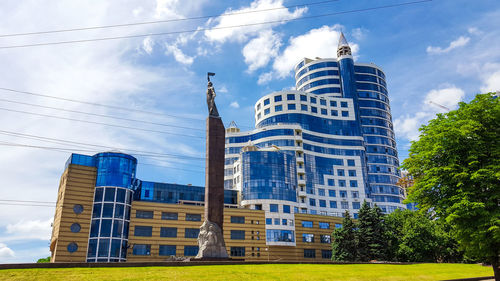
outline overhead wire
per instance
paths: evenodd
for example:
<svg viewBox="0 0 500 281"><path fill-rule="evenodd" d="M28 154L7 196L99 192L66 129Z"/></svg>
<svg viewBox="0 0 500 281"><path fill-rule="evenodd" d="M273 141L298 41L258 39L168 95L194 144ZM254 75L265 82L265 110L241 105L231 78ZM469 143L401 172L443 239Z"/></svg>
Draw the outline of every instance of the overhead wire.
<svg viewBox="0 0 500 281"><path fill-rule="evenodd" d="M169 35L189 33L204 31L208 31L228 29L270 24L296 21L324 17L360 12L390 8L424 3L434 1L432 0L418 0L420 1L415 1L392 4L374 7L364 8L317 15L307 16L297 18L276 20L256 23L243 24L237 25L206 28L200 28L188 30L164 32L130 35L85 39L62 41L57 41L41 43L29 44L14 45L0 46L0 49L8 49L32 47L69 44L102 41L144 37L153 36Z"/></svg>

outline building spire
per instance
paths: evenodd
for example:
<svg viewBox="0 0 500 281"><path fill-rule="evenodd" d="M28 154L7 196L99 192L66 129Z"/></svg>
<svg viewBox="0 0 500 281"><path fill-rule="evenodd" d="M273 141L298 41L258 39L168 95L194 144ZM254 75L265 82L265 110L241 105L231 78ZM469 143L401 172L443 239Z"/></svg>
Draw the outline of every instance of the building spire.
<svg viewBox="0 0 500 281"><path fill-rule="evenodd" d="M337 57L339 58L342 56L347 55L351 56L352 54L351 49L342 31L341 33L338 44Z"/></svg>

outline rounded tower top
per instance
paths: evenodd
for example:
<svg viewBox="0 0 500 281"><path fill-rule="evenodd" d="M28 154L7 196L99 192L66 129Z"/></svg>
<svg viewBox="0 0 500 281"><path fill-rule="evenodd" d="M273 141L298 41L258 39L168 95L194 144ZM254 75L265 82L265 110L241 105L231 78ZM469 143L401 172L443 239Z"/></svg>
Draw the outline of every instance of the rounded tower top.
<svg viewBox="0 0 500 281"><path fill-rule="evenodd" d="M339 58L343 56L352 56L351 48L350 47L343 33L342 31L339 40L339 42L337 52L337 58Z"/></svg>

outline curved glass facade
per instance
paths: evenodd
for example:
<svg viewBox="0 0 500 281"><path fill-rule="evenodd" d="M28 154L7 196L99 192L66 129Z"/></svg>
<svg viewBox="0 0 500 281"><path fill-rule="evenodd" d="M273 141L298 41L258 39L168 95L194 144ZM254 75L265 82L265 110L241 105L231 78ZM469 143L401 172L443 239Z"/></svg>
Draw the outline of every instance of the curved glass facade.
<svg viewBox="0 0 500 281"><path fill-rule="evenodd" d="M128 188L132 188L132 183L135 178L137 159L127 154L106 152L107 153L100 153L94 156L95 160L95 165L97 168L97 173L96 186L116 186Z"/></svg>

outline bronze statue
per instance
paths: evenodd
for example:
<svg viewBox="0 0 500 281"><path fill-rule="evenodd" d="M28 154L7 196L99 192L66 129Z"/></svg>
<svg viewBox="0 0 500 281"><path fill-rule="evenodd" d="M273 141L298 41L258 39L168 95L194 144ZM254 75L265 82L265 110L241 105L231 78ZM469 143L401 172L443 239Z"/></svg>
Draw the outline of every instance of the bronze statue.
<svg viewBox="0 0 500 281"><path fill-rule="evenodd" d="M216 106L215 101L216 94L212 83L210 80L210 76L214 76L216 74L214 73L208 72L207 75L208 84L207 87L207 103L209 114L209 116L212 116L219 117L218 111Z"/></svg>

